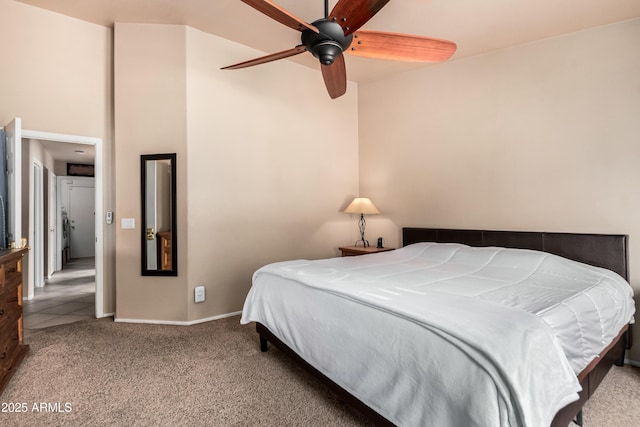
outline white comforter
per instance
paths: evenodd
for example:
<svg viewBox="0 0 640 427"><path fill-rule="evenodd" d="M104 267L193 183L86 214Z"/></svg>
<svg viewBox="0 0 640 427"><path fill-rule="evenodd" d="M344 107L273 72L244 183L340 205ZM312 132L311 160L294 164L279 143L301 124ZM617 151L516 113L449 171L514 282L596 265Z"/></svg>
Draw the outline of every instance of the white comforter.
<svg viewBox="0 0 640 427"><path fill-rule="evenodd" d="M253 285L245 303L241 323L260 322L317 369L397 425L472 426L547 426L558 410L575 400L580 387L575 376L607 346L624 325L633 320L634 308L631 287L617 274L541 252L498 248L473 248L457 244L420 243L390 252L364 256L312 261L302 260L272 264L259 269L254 275Z"/></svg>

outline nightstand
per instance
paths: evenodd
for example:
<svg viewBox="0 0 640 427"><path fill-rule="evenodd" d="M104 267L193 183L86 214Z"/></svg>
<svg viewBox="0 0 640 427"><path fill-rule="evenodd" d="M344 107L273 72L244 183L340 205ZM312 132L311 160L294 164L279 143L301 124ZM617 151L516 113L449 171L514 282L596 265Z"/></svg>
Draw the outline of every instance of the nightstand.
<svg viewBox="0 0 640 427"><path fill-rule="evenodd" d="M396 248L383 247L385 248L378 248L374 246L365 247L359 246L350 246L346 247L338 247L342 254L342 257L349 256L355 256L375 253L382 252L391 251Z"/></svg>

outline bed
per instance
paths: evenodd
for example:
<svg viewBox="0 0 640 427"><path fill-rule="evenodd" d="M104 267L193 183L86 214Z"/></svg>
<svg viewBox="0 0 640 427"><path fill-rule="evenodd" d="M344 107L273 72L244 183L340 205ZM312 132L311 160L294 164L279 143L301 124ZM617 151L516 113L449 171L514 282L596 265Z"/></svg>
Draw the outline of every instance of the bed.
<svg viewBox="0 0 640 427"><path fill-rule="evenodd" d="M378 425L568 425L575 416L579 422L581 407L594 391L613 363L623 364L625 351L631 345L629 326L635 310L628 280L627 236L615 235L403 228L403 249L367 256L310 261L300 260L271 264L258 270L243 310L242 323L255 322L263 352L269 342L287 351L321 378L353 406Z"/></svg>

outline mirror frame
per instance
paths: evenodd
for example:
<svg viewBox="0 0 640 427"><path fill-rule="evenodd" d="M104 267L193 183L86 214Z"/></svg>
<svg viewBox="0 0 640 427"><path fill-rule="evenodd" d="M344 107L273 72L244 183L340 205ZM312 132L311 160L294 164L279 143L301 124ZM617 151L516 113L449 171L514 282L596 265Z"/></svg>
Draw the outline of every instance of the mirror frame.
<svg viewBox="0 0 640 427"><path fill-rule="evenodd" d="M161 154L141 155L141 206L142 210L141 233L141 276L178 276L177 235L177 224L176 197L177 193L176 188L176 153L168 153L166 154ZM146 233L147 227L146 220L147 214L145 201L147 197L146 185L147 165L147 161L154 160L170 160L171 180L170 184L171 188L171 198L170 202L171 218L171 228L172 270L149 270L147 264L147 237Z"/></svg>

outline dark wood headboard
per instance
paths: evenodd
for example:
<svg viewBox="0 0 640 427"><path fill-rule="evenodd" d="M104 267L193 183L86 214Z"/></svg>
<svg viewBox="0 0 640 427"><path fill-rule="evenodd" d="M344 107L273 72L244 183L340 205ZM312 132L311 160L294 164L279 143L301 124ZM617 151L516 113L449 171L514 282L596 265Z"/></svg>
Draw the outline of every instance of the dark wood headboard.
<svg viewBox="0 0 640 427"><path fill-rule="evenodd" d="M493 246L536 250L550 253L577 261L611 270L617 273L628 281L628 235L590 234L538 232L475 230L454 229L414 228L402 228L403 246L419 242L460 243L475 247Z"/></svg>

